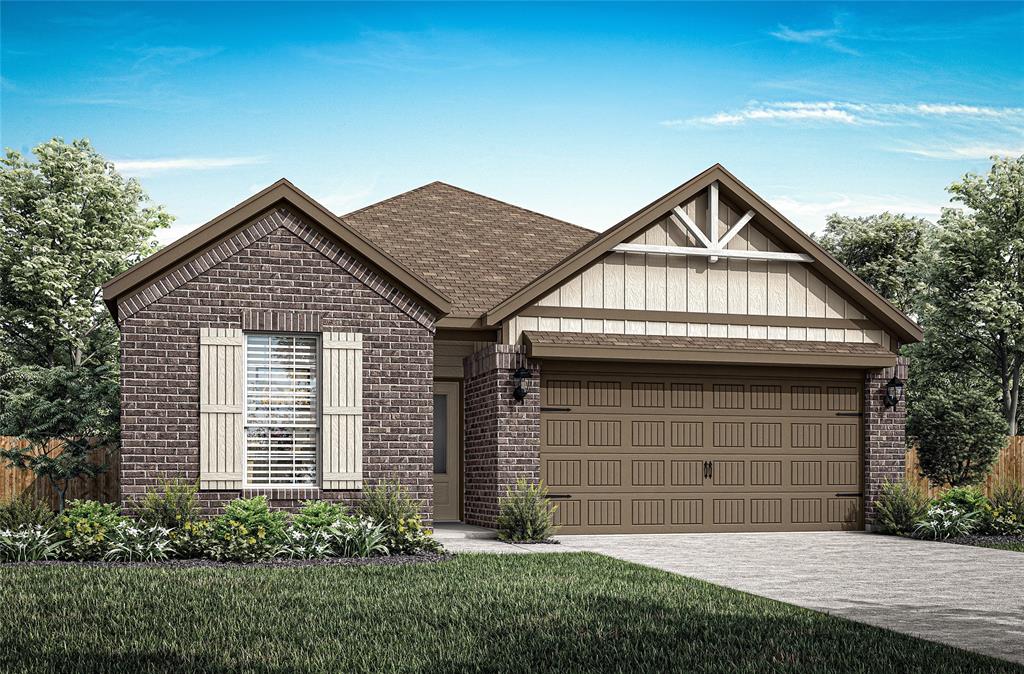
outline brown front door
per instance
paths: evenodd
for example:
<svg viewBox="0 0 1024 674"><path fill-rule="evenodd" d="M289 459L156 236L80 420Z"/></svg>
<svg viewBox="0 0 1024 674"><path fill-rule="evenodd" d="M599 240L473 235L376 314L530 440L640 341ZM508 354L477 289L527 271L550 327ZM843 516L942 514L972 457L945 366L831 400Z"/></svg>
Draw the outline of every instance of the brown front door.
<svg viewBox="0 0 1024 674"><path fill-rule="evenodd" d="M541 475L559 506L556 517L564 533L763 531L857 529L862 527L861 372L691 367L674 373L626 367L601 371L601 364L558 371L553 361L542 369Z"/></svg>
<svg viewBox="0 0 1024 674"><path fill-rule="evenodd" d="M444 382L434 381L434 444L433 467L434 499L434 521L458 521L461 489L460 440L460 407L459 384L455 382Z"/></svg>

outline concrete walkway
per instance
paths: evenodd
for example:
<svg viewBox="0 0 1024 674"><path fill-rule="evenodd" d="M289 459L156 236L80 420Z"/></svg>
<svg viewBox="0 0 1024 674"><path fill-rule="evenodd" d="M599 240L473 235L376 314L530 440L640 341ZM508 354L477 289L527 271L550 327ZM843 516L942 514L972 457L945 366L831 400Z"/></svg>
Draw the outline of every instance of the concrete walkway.
<svg viewBox="0 0 1024 674"><path fill-rule="evenodd" d="M785 533L559 536L560 545L510 545L498 541L492 530L464 525L439 525L436 534L452 552L482 552L508 554L589 551L683 575L742 591L1024 664L1024 553L1004 551L860 533Z"/></svg>
<svg viewBox="0 0 1024 674"><path fill-rule="evenodd" d="M690 534L670 535L561 536L563 551L590 551L684 575L758 595L1024 664L1024 557L1022 553L858 533L816 533Z"/></svg>

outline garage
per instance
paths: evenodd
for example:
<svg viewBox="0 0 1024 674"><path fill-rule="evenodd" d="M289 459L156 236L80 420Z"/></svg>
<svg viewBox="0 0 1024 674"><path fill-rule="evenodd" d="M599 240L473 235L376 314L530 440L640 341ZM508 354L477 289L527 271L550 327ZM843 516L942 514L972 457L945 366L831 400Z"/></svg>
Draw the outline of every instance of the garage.
<svg viewBox="0 0 1024 674"><path fill-rule="evenodd" d="M862 370L797 367L682 366L627 363L550 361L541 368L541 476L558 508L554 516L564 534L838 530L863 529L862 411L864 374Z"/></svg>

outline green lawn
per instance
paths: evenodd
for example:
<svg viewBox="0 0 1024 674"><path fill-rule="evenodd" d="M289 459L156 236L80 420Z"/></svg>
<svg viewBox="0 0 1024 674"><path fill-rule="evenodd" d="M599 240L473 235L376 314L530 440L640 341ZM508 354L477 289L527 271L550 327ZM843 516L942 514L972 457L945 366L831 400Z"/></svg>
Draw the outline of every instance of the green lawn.
<svg viewBox="0 0 1024 674"><path fill-rule="evenodd" d="M275 672L647 671L752 672L783 670L798 672L971 672L1022 671L1010 664L632 564L590 554L541 554L533 555L466 555L442 564L392 567L222 568L174 568L0 567L0 670L23 672L186 672L194 671Z"/></svg>
<svg viewBox="0 0 1024 674"><path fill-rule="evenodd" d="M1024 552L1024 542L1008 543L983 542L973 543L977 546L1005 550L1020 552Z"/></svg>

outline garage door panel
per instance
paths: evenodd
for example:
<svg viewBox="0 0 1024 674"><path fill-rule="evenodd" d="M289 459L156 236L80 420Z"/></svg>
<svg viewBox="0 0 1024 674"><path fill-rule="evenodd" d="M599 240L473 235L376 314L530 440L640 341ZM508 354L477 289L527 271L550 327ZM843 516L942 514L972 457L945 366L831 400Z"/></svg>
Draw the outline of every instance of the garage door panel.
<svg viewBox="0 0 1024 674"><path fill-rule="evenodd" d="M861 500L856 497L836 497L829 493L803 494L776 493L762 494L740 492L717 494L691 494L657 493L646 494L596 493L576 498L555 500L553 518L563 534L640 532L655 533L691 533L713 531L807 531L827 529L840 530L860 529Z"/></svg>
<svg viewBox="0 0 1024 674"><path fill-rule="evenodd" d="M564 533L589 533L853 529L862 527L861 388L856 381L818 381L789 377L750 379L735 376L703 377L701 382L681 376L546 372L542 382L541 473L557 505L554 518Z"/></svg>

